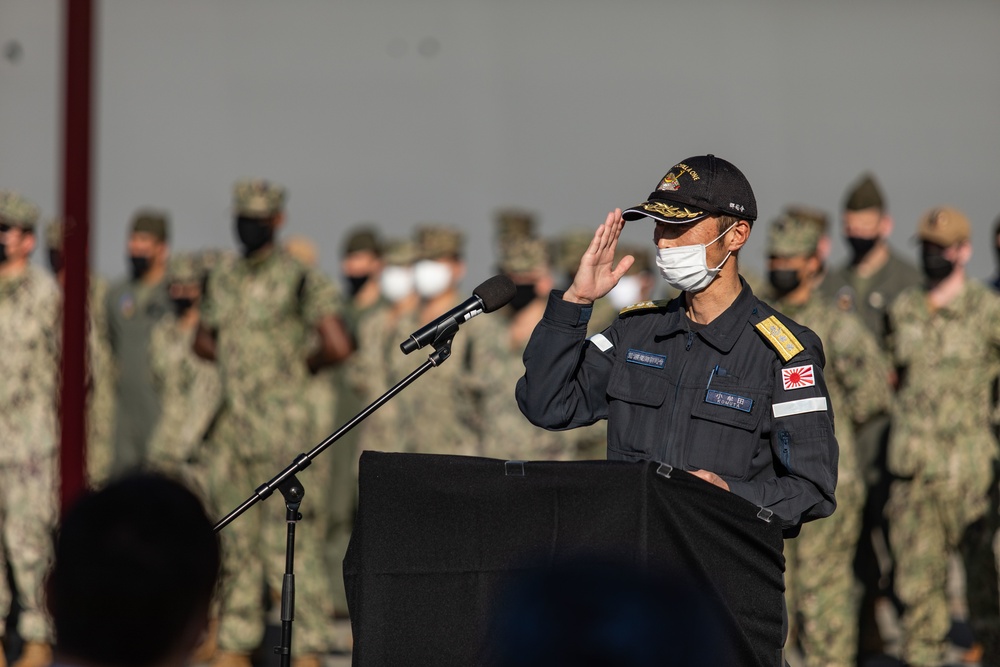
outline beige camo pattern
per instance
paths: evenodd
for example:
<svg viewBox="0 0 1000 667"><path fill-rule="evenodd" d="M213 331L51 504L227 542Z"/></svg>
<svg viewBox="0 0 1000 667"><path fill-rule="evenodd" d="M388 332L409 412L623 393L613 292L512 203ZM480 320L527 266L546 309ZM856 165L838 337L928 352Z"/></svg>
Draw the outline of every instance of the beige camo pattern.
<svg viewBox="0 0 1000 667"><path fill-rule="evenodd" d="M0 277L0 343L3 347L0 363L0 435L0 530L6 556L13 571L22 608L18 632L27 640L49 642L52 636L42 602L44 579L51 560L50 533L58 516L56 507L58 426L57 405L61 297L55 281L41 269L30 264L23 273L14 277ZM0 584L0 617L6 618L12 596L5 579Z"/></svg>
<svg viewBox="0 0 1000 667"><path fill-rule="evenodd" d="M222 398L221 380L216 365L197 356L192 349L196 328L184 329L175 315L170 314L163 317L153 328L150 339L150 362L154 385L161 399L161 414L151 436L147 455L149 466L184 479L205 501L209 499L207 485L207 467L212 460L203 440L221 406Z"/></svg>
<svg viewBox="0 0 1000 667"><path fill-rule="evenodd" d="M209 441L216 464L212 466L210 485L217 507L233 508L295 456L315 444L316 424L313 405L301 399L308 385L306 365L315 325L323 316L336 315L342 310L336 288L324 275L276 249L262 257L247 258L217 268L210 276L201 311L204 327L217 331L217 361L222 381L224 403ZM259 643L265 626L259 590L265 580L272 591L281 591L285 535L284 504L278 495L242 517L223 532L225 577L218 643L223 650L247 651ZM326 610L330 597L330 572L322 543L328 529L320 509L323 475L306 470L301 479L307 490L296 553L296 572L311 585L297 589L296 644L300 655L328 651L331 640Z"/></svg>
<svg viewBox="0 0 1000 667"><path fill-rule="evenodd" d="M890 519L890 541L895 551L897 593L908 608L902 620L902 657L914 665L941 664L947 646L944 639L949 627L946 584L948 556L957 550L964 531L985 513L998 447L991 430L991 385L1000 370L1000 299L983 285L970 280L952 303L937 311L930 310L925 289L915 288L902 293L890 309L891 340L894 364L902 370L888 453L888 470L905 479L894 483L886 512ZM967 569L981 567L981 563L966 563Z"/></svg>
<svg viewBox="0 0 1000 667"><path fill-rule="evenodd" d="M857 317L840 312L831 304L816 297L800 307L777 304L777 308L797 322L811 329L822 339L826 356L824 372L836 420L836 433L840 451L836 495L838 508L832 516L803 525L799 536L785 542L786 566L786 599L790 617L801 616L802 622L796 627L806 667L853 667L856 663L858 601L854 591L853 557L860 535L865 492L854 435L856 426L890 410L889 364L874 337Z"/></svg>

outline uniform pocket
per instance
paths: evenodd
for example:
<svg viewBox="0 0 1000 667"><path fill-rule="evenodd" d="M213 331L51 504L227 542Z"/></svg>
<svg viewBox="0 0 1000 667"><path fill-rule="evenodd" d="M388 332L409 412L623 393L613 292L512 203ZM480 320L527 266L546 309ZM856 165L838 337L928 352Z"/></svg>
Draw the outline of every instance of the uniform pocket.
<svg viewBox="0 0 1000 667"><path fill-rule="evenodd" d="M610 449L647 459L653 457L658 442L653 439L662 433L662 426L666 419L662 411L664 402L671 385L671 380L665 370L649 369L639 365L618 362L612 370L607 389L609 400L609 419L608 444Z"/></svg>
<svg viewBox="0 0 1000 667"><path fill-rule="evenodd" d="M740 479L746 477L752 460L761 446L761 438L756 434L763 414L768 407L767 393L758 389L750 389L714 381L707 393L703 392L700 399L693 407L690 434L688 442L689 462L693 467L710 471L723 476Z"/></svg>

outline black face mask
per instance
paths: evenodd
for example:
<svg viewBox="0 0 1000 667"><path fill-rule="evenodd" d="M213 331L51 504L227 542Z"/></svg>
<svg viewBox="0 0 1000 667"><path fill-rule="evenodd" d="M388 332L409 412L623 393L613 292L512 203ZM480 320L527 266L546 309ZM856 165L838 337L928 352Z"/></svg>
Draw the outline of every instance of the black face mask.
<svg viewBox="0 0 1000 667"><path fill-rule="evenodd" d="M187 297L182 298L171 298L175 313L179 317L183 316L193 307L194 299Z"/></svg>
<svg viewBox="0 0 1000 667"><path fill-rule="evenodd" d="M269 221L265 219L242 217L238 217L236 223L236 230L239 241L243 247L245 256L251 255L270 243L273 239L274 230Z"/></svg>
<svg viewBox="0 0 1000 667"><path fill-rule="evenodd" d="M536 296L535 284L517 284L514 298L510 302L511 307L516 311L520 311L535 300Z"/></svg>
<svg viewBox="0 0 1000 667"><path fill-rule="evenodd" d="M8 259L6 248L6 244L0 243L0 264L6 263Z"/></svg>
<svg viewBox="0 0 1000 667"><path fill-rule="evenodd" d="M847 241L851 248L852 252L852 264L856 265L863 260L866 255L871 251L878 241L878 237L873 238L847 237Z"/></svg>
<svg viewBox="0 0 1000 667"><path fill-rule="evenodd" d="M925 248L922 252L922 266L925 276L932 282L938 282L949 276L953 271L955 267L954 263L946 259L940 250Z"/></svg>
<svg viewBox="0 0 1000 667"><path fill-rule="evenodd" d="M347 283L348 294L352 297L354 297L368 281L370 276L368 275L364 275L362 276L344 276Z"/></svg>
<svg viewBox="0 0 1000 667"><path fill-rule="evenodd" d="M133 280L139 280L150 270L151 264L150 258L145 256L129 256L129 260L131 275Z"/></svg>
<svg viewBox="0 0 1000 667"><path fill-rule="evenodd" d="M48 259L49 265L53 273L57 274L63 269L63 259L61 251L50 249L48 252Z"/></svg>
<svg viewBox="0 0 1000 667"><path fill-rule="evenodd" d="M781 296L788 294L798 288L801 283L797 270L784 269L786 270L771 270L769 273L769 281L777 293Z"/></svg>

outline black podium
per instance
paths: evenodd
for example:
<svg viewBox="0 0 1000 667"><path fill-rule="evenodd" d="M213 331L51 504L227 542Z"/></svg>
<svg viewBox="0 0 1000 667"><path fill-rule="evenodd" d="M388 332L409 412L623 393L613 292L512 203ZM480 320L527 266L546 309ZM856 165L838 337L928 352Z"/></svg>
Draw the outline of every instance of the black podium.
<svg viewBox="0 0 1000 667"><path fill-rule="evenodd" d="M515 462L469 457L366 452L361 456L359 509L353 535L343 566L354 636L354 665L491 665L497 617L503 615L507 593L526 573L589 560L622 564L642 572L665 574L708 604L713 625L730 648L728 665L781 665L780 648L783 641L783 566L781 529L759 517L760 509L688 474L653 462ZM670 628L664 628L663 664L678 664L670 660ZM685 618L685 598L677 597L675 614Z"/></svg>

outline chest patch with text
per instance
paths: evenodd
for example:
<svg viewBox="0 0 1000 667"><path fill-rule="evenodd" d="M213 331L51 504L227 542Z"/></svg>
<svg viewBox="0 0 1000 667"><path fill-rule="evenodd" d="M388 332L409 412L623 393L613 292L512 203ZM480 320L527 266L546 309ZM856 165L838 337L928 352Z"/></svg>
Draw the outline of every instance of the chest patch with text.
<svg viewBox="0 0 1000 667"><path fill-rule="evenodd" d="M654 368L663 369L666 361L666 356L634 349L628 349L626 357L627 363L632 363Z"/></svg>
<svg viewBox="0 0 1000 667"><path fill-rule="evenodd" d="M752 398L740 396L732 393L711 389L706 390L705 402L708 403L749 413L751 412L753 402Z"/></svg>

